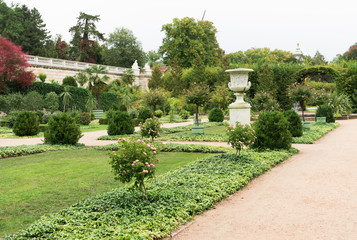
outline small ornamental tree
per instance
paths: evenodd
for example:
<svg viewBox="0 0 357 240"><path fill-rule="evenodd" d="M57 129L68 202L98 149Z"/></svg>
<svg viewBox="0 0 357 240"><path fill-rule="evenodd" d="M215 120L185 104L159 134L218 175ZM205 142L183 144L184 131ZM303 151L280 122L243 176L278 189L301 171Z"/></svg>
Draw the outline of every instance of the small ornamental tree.
<svg viewBox="0 0 357 240"><path fill-rule="evenodd" d="M144 199L148 200L147 195L144 179L153 177L155 173L155 161L160 162L156 157L157 152L156 148L151 146L140 139L131 141L124 139L119 139L119 145L122 147L117 151L108 153L111 159L109 163L112 167L115 178L123 183L129 182L134 178L134 187L141 191Z"/></svg>
<svg viewBox="0 0 357 240"><path fill-rule="evenodd" d="M160 127L161 123L159 119L155 117L147 119L146 119L145 123L141 124L140 123L140 127L141 135L144 137L150 137L152 142L154 141L154 138L156 138L160 136L161 127L160 129Z"/></svg>
<svg viewBox="0 0 357 240"><path fill-rule="evenodd" d="M301 85L297 85L291 92L292 99L295 101L299 103L302 110L302 120L305 121L304 116L304 112L306 109L306 105L311 96L311 92L310 89L305 86Z"/></svg>
<svg viewBox="0 0 357 240"><path fill-rule="evenodd" d="M192 88L190 90L186 91L186 102L189 104L193 104L195 105L196 119L196 124L199 125L198 119L199 107L199 106L203 106L207 104L209 102L210 98L209 91L209 87L206 85L204 85L194 84Z"/></svg>
<svg viewBox="0 0 357 240"><path fill-rule="evenodd" d="M254 129L252 129L250 125L243 125L239 122L236 122L236 127L230 126L227 128L228 140L228 144L231 144L232 148L236 149L236 155L240 156L240 152L243 148L244 146L249 147L253 144L256 138Z"/></svg>
<svg viewBox="0 0 357 240"><path fill-rule="evenodd" d="M23 88L27 87L32 85L34 80L36 79L35 75L30 71L25 70L30 66L28 63L24 53L21 51L21 47L15 45L7 39L0 37L0 92L6 87L8 82L15 82L19 84Z"/></svg>

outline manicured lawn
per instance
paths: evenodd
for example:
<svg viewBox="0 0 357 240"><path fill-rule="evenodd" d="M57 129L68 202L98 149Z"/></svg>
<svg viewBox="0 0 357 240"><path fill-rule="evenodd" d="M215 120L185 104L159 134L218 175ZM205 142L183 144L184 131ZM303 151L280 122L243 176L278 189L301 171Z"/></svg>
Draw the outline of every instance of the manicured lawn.
<svg viewBox="0 0 357 240"><path fill-rule="evenodd" d="M22 137L16 136L13 132L11 128L5 127L0 127L0 138L26 138L39 137L43 136L43 132L41 132L38 134L34 136L26 136Z"/></svg>
<svg viewBox="0 0 357 240"><path fill-rule="evenodd" d="M92 124L88 125L81 125L80 128L82 132L89 132L103 130L107 130L108 126L109 125L107 125Z"/></svg>
<svg viewBox="0 0 357 240"><path fill-rule="evenodd" d="M120 183L114 180L110 167L108 163L109 159L105 151L83 149L81 150L73 150L50 152L22 157L2 159L0 161L0 237L17 231L24 228L31 223L38 219L43 215L56 212L61 209L70 206L78 201L110 190L121 185ZM174 152L176 153L160 153L158 157L161 163L157 165L157 176L168 171L182 166L199 158L210 156L211 154Z"/></svg>

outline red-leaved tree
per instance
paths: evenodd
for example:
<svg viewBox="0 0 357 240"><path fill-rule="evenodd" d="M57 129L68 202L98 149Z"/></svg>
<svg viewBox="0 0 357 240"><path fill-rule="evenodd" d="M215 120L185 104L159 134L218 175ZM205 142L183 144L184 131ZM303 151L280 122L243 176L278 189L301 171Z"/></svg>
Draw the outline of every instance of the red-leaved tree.
<svg viewBox="0 0 357 240"><path fill-rule="evenodd" d="M0 92L6 87L8 82L16 82L23 88L27 87L32 85L35 79L35 75L30 71L25 69L30 66L28 63L24 53L21 51L21 47L15 45L10 41L0 36Z"/></svg>

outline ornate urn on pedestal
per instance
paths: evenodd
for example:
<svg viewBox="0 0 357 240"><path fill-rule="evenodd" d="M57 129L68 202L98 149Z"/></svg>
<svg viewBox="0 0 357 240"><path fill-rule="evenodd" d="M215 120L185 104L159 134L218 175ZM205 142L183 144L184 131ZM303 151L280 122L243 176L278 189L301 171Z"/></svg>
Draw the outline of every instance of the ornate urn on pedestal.
<svg viewBox="0 0 357 240"><path fill-rule="evenodd" d="M237 121L243 124L250 124L250 107L251 107L249 103L244 102L243 97L245 91L249 90L251 84L248 80L248 76L249 72L253 72L255 70L242 68L232 69L225 71L230 73L230 81L228 84L229 89L233 91L236 97L236 101L229 105L230 119L230 125L234 126Z"/></svg>

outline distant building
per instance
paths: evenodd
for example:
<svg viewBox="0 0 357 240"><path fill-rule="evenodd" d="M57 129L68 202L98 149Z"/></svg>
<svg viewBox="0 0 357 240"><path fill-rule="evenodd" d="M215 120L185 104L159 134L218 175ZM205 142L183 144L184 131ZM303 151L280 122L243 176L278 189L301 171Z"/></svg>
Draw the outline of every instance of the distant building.
<svg viewBox="0 0 357 240"><path fill-rule="evenodd" d="M293 54L296 59L300 62L304 61L303 60L303 54L299 46L299 43L297 43L297 47L294 54Z"/></svg>

